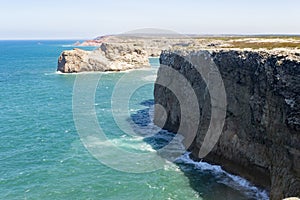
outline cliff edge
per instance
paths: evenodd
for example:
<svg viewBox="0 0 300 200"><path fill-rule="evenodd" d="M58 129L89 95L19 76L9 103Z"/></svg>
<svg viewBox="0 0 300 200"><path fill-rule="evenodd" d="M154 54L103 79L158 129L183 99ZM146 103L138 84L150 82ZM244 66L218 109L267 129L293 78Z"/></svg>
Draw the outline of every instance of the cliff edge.
<svg viewBox="0 0 300 200"><path fill-rule="evenodd" d="M219 164L229 171L247 178L253 182L270 190L270 196L271 200L277 200L293 196L300 197L300 75L300 51L280 50L267 50L215 49L208 52L211 58L219 69L226 91L227 103L225 123L220 138L212 150L204 159L209 162ZM160 63L170 67L185 77L191 85L197 96L200 113L200 121L195 139L189 148L196 159L209 125L211 114L211 100L207 85L195 68L186 58L191 55L202 54L201 50L195 51L163 51L160 57ZM178 100L172 91L156 83L154 92L155 103L163 106L167 115L166 121L162 121L162 114L159 110L155 110L154 120L156 124L176 133L182 117ZM159 68L157 80L167 78L170 82L175 81ZM183 84L178 90L184 93L187 89Z"/></svg>

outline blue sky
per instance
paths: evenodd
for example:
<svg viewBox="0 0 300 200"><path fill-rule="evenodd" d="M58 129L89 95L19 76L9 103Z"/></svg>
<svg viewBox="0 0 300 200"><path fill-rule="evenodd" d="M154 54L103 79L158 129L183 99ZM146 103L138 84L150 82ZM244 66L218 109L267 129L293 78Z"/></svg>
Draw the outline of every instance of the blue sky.
<svg viewBox="0 0 300 200"><path fill-rule="evenodd" d="M199 0L153 0L149 1L143 0L108 0L104 1L98 0L51 0L47 1L35 0L0 0L0 39L56 39L61 38L80 39L93 38L99 35L112 34L116 34L142 28L155 28L166 29L185 34L189 33L208 34L300 34L300 0L209 0L205 1Z"/></svg>

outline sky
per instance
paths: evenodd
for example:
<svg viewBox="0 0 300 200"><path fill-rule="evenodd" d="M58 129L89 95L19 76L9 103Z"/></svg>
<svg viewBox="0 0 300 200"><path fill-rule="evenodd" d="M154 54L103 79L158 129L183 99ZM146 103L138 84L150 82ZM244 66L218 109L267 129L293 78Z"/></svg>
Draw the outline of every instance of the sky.
<svg viewBox="0 0 300 200"><path fill-rule="evenodd" d="M134 30L144 28L153 28L170 30L182 34L300 34L300 0L294 0L185 0L75 0L0 0L0 39L87 39L102 35L123 33Z"/></svg>

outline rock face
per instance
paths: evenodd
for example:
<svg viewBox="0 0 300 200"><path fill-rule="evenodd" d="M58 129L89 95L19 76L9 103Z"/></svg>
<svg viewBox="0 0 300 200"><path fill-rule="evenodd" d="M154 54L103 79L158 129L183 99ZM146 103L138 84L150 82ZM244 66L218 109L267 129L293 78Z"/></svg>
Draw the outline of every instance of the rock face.
<svg viewBox="0 0 300 200"><path fill-rule="evenodd" d="M148 53L139 46L137 45L125 43L124 44L102 43L100 47L93 51L87 51L76 48L72 50L62 52L58 60L58 64L57 71L65 73L69 73L91 71L121 71L149 66Z"/></svg>
<svg viewBox="0 0 300 200"><path fill-rule="evenodd" d="M300 71L300 56L299 51L290 52L281 52L274 50L251 50L247 51L246 50L210 50L211 58L218 67L224 83L227 97L227 108L225 122L221 136L213 149L204 159L210 162L222 165L227 170L247 178L257 184L265 187L270 190L270 199L277 200L294 196L300 196ZM196 137L190 148L195 158L197 157L209 124L211 113L210 95L206 85L200 75L190 63L184 58L192 53L186 52L163 51L160 57L160 63L176 70L190 82L198 98L200 114L200 122ZM167 115L165 124L161 120L161 112L155 111L154 123L176 133L179 126L181 117L179 102L170 90L160 85L155 85L155 103L162 105L165 109ZM157 79L164 78L165 74L159 69ZM179 91L185 92L186 88L183 84Z"/></svg>

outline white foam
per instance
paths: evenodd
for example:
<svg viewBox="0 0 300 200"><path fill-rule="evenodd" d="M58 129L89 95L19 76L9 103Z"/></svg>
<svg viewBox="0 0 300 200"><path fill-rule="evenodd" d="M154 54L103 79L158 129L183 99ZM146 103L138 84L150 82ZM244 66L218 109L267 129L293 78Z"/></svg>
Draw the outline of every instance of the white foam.
<svg viewBox="0 0 300 200"><path fill-rule="evenodd" d="M60 71L55 71L54 74L63 75L73 75L73 73L64 73Z"/></svg>
<svg viewBox="0 0 300 200"><path fill-rule="evenodd" d="M77 46L71 45L61 45L61 47L75 47Z"/></svg>
<svg viewBox="0 0 300 200"><path fill-rule="evenodd" d="M200 170L203 171L208 171L215 175L218 179L219 176L220 180L218 182L226 185L235 189L237 189L243 192L248 196L254 198L258 200L268 200L269 198L267 191L264 190L256 187L244 178L230 174L222 169L221 166L216 165L212 165L206 162L197 162L193 160L189 157L190 153L188 151L174 162L178 163L182 163L187 164L194 165L195 168Z"/></svg>
<svg viewBox="0 0 300 200"><path fill-rule="evenodd" d="M48 73L44 73L45 76L49 76L59 74L56 72L52 72Z"/></svg>
<svg viewBox="0 0 300 200"><path fill-rule="evenodd" d="M91 148L99 146L112 147L116 147L121 148L128 149L145 152L155 152L157 151L153 149L152 146L147 143L143 141L143 137L127 137L127 135L122 135L120 138L108 139L109 142L105 141L100 141L95 138L94 140L91 136L89 137L91 142L88 143L88 147L92 147Z"/></svg>
<svg viewBox="0 0 300 200"><path fill-rule="evenodd" d="M166 164L164 166L164 170L167 171L175 171L180 173L181 171L179 167L180 166L175 165L173 162L167 161L166 160Z"/></svg>
<svg viewBox="0 0 300 200"><path fill-rule="evenodd" d="M143 80L148 81L155 81L157 77L157 75L148 75L150 76L146 76L142 78Z"/></svg>

